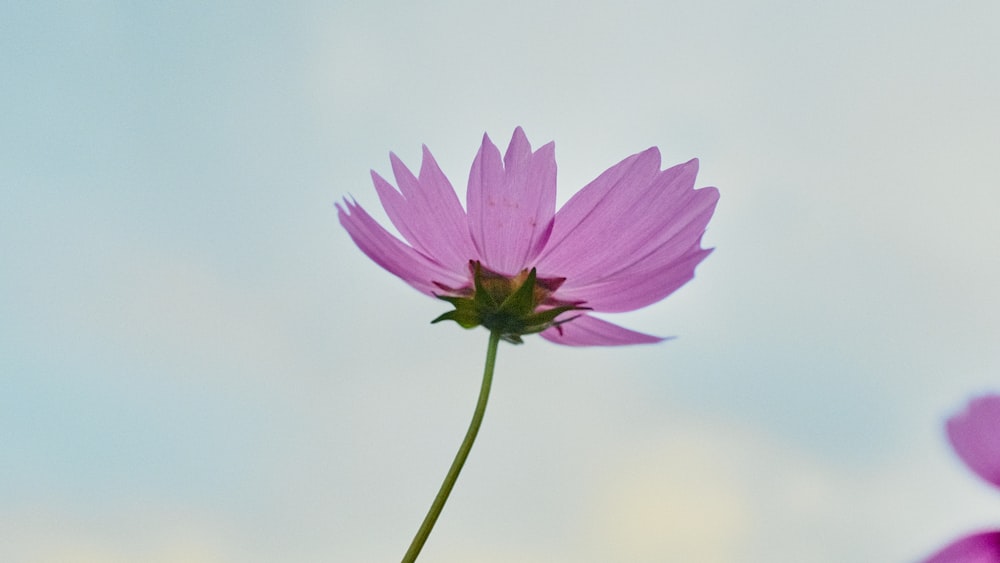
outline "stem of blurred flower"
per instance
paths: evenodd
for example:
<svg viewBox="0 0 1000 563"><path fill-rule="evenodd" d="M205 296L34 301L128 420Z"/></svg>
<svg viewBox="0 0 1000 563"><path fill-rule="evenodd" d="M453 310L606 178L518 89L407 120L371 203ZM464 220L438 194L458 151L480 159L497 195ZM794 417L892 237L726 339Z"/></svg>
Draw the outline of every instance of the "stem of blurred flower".
<svg viewBox="0 0 1000 563"><path fill-rule="evenodd" d="M494 330L490 334L485 367L480 393L473 417L464 439L449 470L439 491L403 559L402 563L414 563L430 534L445 504L471 450L473 444L478 433L486 408L491 387L498 345L501 337L500 331Z"/></svg>

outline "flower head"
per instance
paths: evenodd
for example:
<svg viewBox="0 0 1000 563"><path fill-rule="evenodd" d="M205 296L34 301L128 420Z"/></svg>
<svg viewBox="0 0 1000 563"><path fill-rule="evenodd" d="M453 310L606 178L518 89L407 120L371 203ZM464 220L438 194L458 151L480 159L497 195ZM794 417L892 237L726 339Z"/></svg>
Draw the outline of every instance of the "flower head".
<svg viewBox="0 0 1000 563"><path fill-rule="evenodd" d="M538 332L543 338L565 345L616 345L659 342L662 338L636 332L596 318L590 312L623 312L645 307L666 297L693 277L695 268L712 250L701 248L701 239L719 197L716 188L694 189L697 159L661 171L659 150L654 147L624 159L591 181L556 212L556 167L553 142L533 151L521 127L516 129L504 157L486 135L470 171L464 210L452 186L425 146L419 174L413 174L393 153L389 156L398 189L373 171L372 178L383 208L405 242L392 235L353 200L337 205L341 223L361 250L377 263L421 292L449 301L456 308L435 320L454 320L464 327L505 323L499 329L508 340L519 341L520 335Z"/></svg>
<svg viewBox="0 0 1000 563"><path fill-rule="evenodd" d="M985 395L972 400L965 411L954 416L948 420L946 427L948 437L955 451L970 469L992 485L1000 488L1000 395ZM976 532L950 544L929 559L924 563L1000 563L1000 530Z"/></svg>

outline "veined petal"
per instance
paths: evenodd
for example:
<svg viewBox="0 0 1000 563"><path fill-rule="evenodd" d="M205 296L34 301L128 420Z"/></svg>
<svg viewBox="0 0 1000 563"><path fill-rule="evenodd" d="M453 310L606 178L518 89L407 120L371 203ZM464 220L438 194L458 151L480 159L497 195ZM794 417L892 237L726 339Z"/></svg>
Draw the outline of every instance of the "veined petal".
<svg viewBox="0 0 1000 563"><path fill-rule="evenodd" d="M540 333L542 337L554 343L572 346L611 346L662 342L667 339L633 331L588 315L584 314L572 320L546 330ZM576 314L571 312L566 315Z"/></svg>
<svg viewBox="0 0 1000 563"><path fill-rule="evenodd" d="M948 420L946 428L948 436L955 451L971 470L993 485L1000 487L1000 395L985 395L973 399L969 404L967 410L954 416Z"/></svg>
<svg viewBox="0 0 1000 563"><path fill-rule="evenodd" d="M550 237L555 209L556 187L556 168L553 143L547 144L533 153L522 129L517 127L502 161L498 150L486 134L470 171L467 198L469 227L473 241L485 265L492 270L513 276L533 262Z"/></svg>
<svg viewBox="0 0 1000 563"><path fill-rule="evenodd" d="M1000 563L1000 531L991 531L972 534L952 543L928 559L923 563Z"/></svg>
<svg viewBox="0 0 1000 563"><path fill-rule="evenodd" d="M647 214L646 204L655 179L659 172L660 156L657 148L652 148L625 159L607 170L573 196L557 213L554 220L552 237L536 263L541 272L558 272L559 276L573 278L612 264L620 254L618 243L621 237L630 234L633 223Z"/></svg>
<svg viewBox="0 0 1000 563"><path fill-rule="evenodd" d="M607 263L604 268L594 269L579 275L579 283L585 283L589 279L596 280L620 274L639 266L649 269L655 269L667 262L675 259L692 245L700 241L713 214L718 200L718 191L711 187L695 190L689 188L670 197L650 201L643 225L621 235L614 245L620 251L615 261Z"/></svg>
<svg viewBox="0 0 1000 563"><path fill-rule="evenodd" d="M648 172L627 174L597 198L587 215L564 237L564 210L569 210L572 199L556 216L552 243L539 260L538 267L541 272L559 271L572 287L589 284L619 273L639 262L647 260L656 251L667 245L683 250L702 235L718 198L715 188L693 190L698 164L696 159L647 176ZM640 154L658 169L659 155L655 148ZM596 182L584 189L603 187Z"/></svg>
<svg viewBox="0 0 1000 563"><path fill-rule="evenodd" d="M336 205L340 222L360 249L376 263L420 291L432 295L441 289L434 282L457 287L467 283L467 277L462 270L452 271L403 243L386 230L355 202L344 200L345 207Z"/></svg>
<svg viewBox="0 0 1000 563"><path fill-rule="evenodd" d="M703 249L697 244L680 258L660 264L658 268L647 270L636 268L585 286L559 290L553 298L571 301L582 301L594 310L601 312L622 312L635 310L657 302L665 298L694 278L695 267L711 253L713 249Z"/></svg>
<svg viewBox="0 0 1000 563"><path fill-rule="evenodd" d="M584 300L597 311L618 312L633 310L656 302L666 297L693 277L695 268L711 251L701 248L701 238L714 211L718 196L714 187L688 191L687 203L662 214L665 223L655 239L660 245L645 248L630 255L623 255L616 268L610 267L599 275L596 271L590 279L584 275L568 279L560 289L558 297L573 300Z"/></svg>
<svg viewBox="0 0 1000 563"><path fill-rule="evenodd" d="M373 183L389 218L403 236L415 249L437 261L452 271L463 271L470 260L479 258L468 232L466 215L451 184L441 171L426 145L423 149L423 158L419 179L393 154L389 154L399 192L372 170Z"/></svg>

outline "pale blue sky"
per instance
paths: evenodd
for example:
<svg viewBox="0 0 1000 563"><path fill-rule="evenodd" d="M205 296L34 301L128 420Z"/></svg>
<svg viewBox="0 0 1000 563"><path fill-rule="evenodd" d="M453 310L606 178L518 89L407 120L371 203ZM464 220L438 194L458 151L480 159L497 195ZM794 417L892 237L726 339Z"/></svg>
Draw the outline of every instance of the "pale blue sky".
<svg viewBox="0 0 1000 563"><path fill-rule="evenodd" d="M460 440L475 400L487 333L427 323L444 309L369 262L339 227L333 203L349 194L381 218L368 169L387 174L390 149L414 167L425 142L461 191L483 131L503 145L518 124L536 146L555 140L561 202L610 164L655 144L670 164L700 157L699 185L717 185L722 199L704 241L716 248L690 284L661 304L619 318L627 327L679 338L653 347L565 349L536 338L500 350L495 391L479 442L423 557L429 562L777 562L913 561L961 532L1000 524L1000 496L959 464L943 439L941 422L973 393L1000 388L1000 247L1000 109L1000 42L995 33L1000 4L985 2L694 3L293 3L23 3L0 8L0 546L0 560L21 562L164 562L393 561L401 557Z"/></svg>

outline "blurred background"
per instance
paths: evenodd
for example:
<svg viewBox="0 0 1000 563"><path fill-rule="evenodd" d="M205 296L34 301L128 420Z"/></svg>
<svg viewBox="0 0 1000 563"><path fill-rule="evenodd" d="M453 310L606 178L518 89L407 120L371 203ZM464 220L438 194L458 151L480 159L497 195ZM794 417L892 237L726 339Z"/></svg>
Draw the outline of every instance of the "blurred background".
<svg viewBox="0 0 1000 563"><path fill-rule="evenodd" d="M13 2L0 7L0 557L17 562L372 562L400 560L463 437L478 389L488 333L428 323L448 306L422 296L365 258L338 224L334 203L349 194L382 219L368 170L390 175L389 150L416 168L425 142L461 193L484 131L503 147L520 124L536 147L555 140L561 202L619 159L656 144L666 165L701 158L698 186L717 185L723 195L704 242L717 248L686 287L655 307L607 318L631 328L678 339L655 346L573 350L530 337L524 346L501 346L491 407L470 461L420 560L449 563L764 562L915 561L963 532L1000 526L1000 495L962 466L944 439L942 423L975 393L1000 389L1000 221L1000 43L998 2L688 2L510 2L249 3Z"/></svg>

